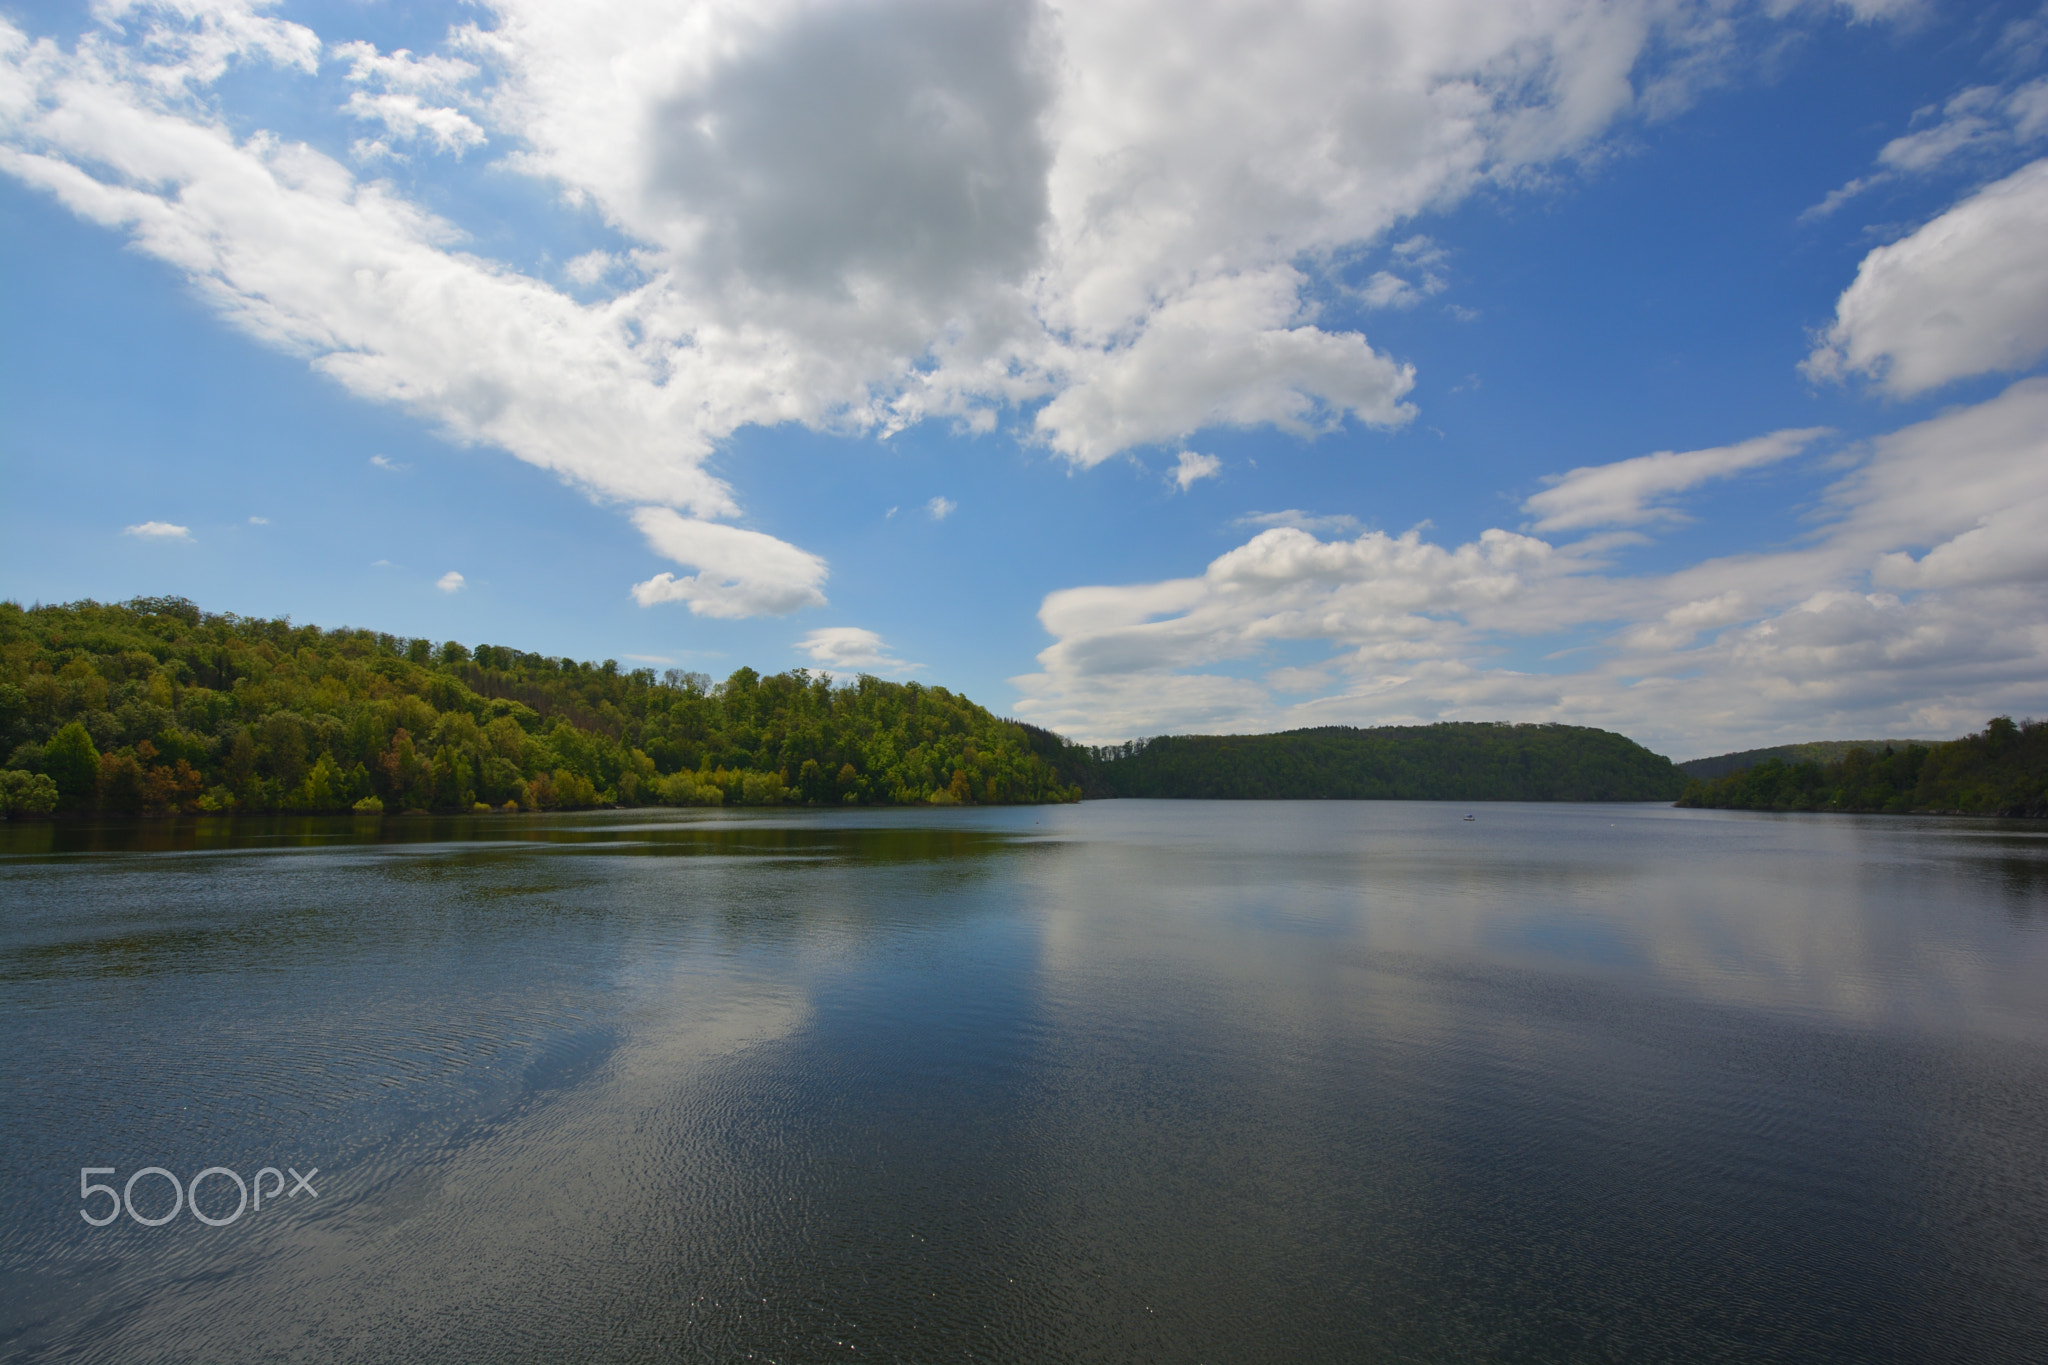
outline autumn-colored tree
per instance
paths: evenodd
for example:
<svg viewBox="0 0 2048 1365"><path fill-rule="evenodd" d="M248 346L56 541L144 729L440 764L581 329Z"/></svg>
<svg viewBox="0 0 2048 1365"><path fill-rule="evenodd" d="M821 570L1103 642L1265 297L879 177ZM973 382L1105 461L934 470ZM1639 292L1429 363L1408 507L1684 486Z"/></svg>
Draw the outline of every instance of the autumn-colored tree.
<svg viewBox="0 0 2048 1365"><path fill-rule="evenodd" d="M100 807L109 812L119 814L138 814L145 805L143 772L133 753L107 753L100 757L97 787Z"/></svg>

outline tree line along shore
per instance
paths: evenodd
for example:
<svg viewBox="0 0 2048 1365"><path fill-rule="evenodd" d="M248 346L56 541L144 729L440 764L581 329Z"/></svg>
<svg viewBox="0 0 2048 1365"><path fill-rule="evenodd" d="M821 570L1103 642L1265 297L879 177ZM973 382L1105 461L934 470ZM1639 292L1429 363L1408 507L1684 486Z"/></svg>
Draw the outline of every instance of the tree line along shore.
<svg viewBox="0 0 2048 1365"><path fill-rule="evenodd" d="M2048 818L2048 722L1995 717L1980 732L1952 741L1851 747L1831 761L1786 761L1776 756L1715 778L1695 778L1687 783L1676 804L1686 807L1758 810L1990 815L2020 818Z"/></svg>
<svg viewBox="0 0 2048 1365"><path fill-rule="evenodd" d="M960 805L1068 802L1090 797L1504 801L1664 801L1731 808L2048 814L2048 726L1995 719L1983 734L1945 744L1846 753L1836 763L1768 761L1704 782L1618 733L1568 725L1455 722L1403 727L1325 727L1253 736L1174 736L1097 748L1001 717L944 688L861 676L844 682L800 669L767 677L743 667L718 684L700 673L623 668L519 651L206 612L182 597L0 608L0 809L7 816L562 810L618 805Z"/></svg>

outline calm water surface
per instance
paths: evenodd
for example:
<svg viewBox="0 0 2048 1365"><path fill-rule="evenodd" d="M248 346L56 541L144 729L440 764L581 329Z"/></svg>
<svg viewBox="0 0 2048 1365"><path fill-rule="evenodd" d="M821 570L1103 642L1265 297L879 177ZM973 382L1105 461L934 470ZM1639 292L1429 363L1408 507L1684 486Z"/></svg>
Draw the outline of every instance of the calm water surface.
<svg viewBox="0 0 2048 1365"><path fill-rule="evenodd" d="M2048 830L1983 822L1692 812L1646 807L1403 804L1119 802L1047 809L789 814L619 812L577 817L0 827L0 1190L0 1357L38 1361L1036 1361L2048 1360ZM227 1226L83 1222L79 1168L143 1169L319 1172ZM171 1209L170 1184L146 1175L131 1194L143 1218ZM211 1176L199 1208L231 1214L233 1181Z"/></svg>

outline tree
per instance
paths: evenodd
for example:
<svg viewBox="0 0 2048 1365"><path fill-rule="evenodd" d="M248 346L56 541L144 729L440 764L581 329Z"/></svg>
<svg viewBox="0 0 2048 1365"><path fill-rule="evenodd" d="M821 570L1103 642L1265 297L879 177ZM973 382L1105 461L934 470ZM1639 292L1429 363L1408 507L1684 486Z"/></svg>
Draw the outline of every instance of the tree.
<svg viewBox="0 0 2048 1365"><path fill-rule="evenodd" d="M101 806L108 811L120 814L136 814L142 810L144 803L144 773L134 754L128 753L109 753L101 756L99 764L98 787Z"/></svg>
<svg viewBox="0 0 2048 1365"><path fill-rule="evenodd" d="M47 775L16 769L0 770L0 814L36 816L46 815L55 809L59 799L57 788Z"/></svg>
<svg viewBox="0 0 2048 1365"><path fill-rule="evenodd" d="M97 793L100 764L100 755L87 729L81 722L74 720L57 731L45 747L43 756L44 770L57 787L60 809L85 809L92 805Z"/></svg>

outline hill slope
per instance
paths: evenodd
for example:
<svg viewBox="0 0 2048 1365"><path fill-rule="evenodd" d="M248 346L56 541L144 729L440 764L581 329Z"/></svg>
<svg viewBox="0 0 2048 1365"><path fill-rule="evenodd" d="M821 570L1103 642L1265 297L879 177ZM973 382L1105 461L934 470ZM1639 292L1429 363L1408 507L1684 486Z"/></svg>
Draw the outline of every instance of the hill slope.
<svg viewBox="0 0 2048 1365"><path fill-rule="evenodd" d="M1880 740L1813 741L1741 751L1680 762L1674 766L1691 778L1714 779L1775 759L1786 764L1809 762L1825 764L1840 761L1850 750L1863 749L1874 755L1883 753L1887 748L1901 750L1914 745L1926 747L1945 742L1925 739L1884 739Z"/></svg>
<svg viewBox="0 0 2048 1365"><path fill-rule="evenodd" d="M1444 723L1421 727L1323 727L1267 735L1163 737L1138 745L1091 751L1096 763L1092 782L1074 773L1089 794L1143 797L1250 799L1358 799L1566 801L1673 800L1684 787L1684 778L1668 760L1617 734L1587 727L1494 723Z"/></svg>
<svg viewBox="0 0 2048 1365"><path fill-rule="evenodd" d="M2048 817L2048 723L1997 717L1981 733L1952 741L1879 750L1850 747L1835 761L1786 763L1775 755L1758 764L1716 778L1689 782L1677 803L1685 807L1895 813L1924 812Z"/></svg>
<svg viewBox="0 0 2048 1365"><path fill-rule="evenodd" d="M698 673L631 671L482 644L477 647L202 612L185 599L162 598L0 610L0 807L12 813L400 809L553 808L611 804L961 804L1078 800L1025 730L944 689L863 677L845 686L802 670L766 677L743 667L717 686Z"/></svg>

